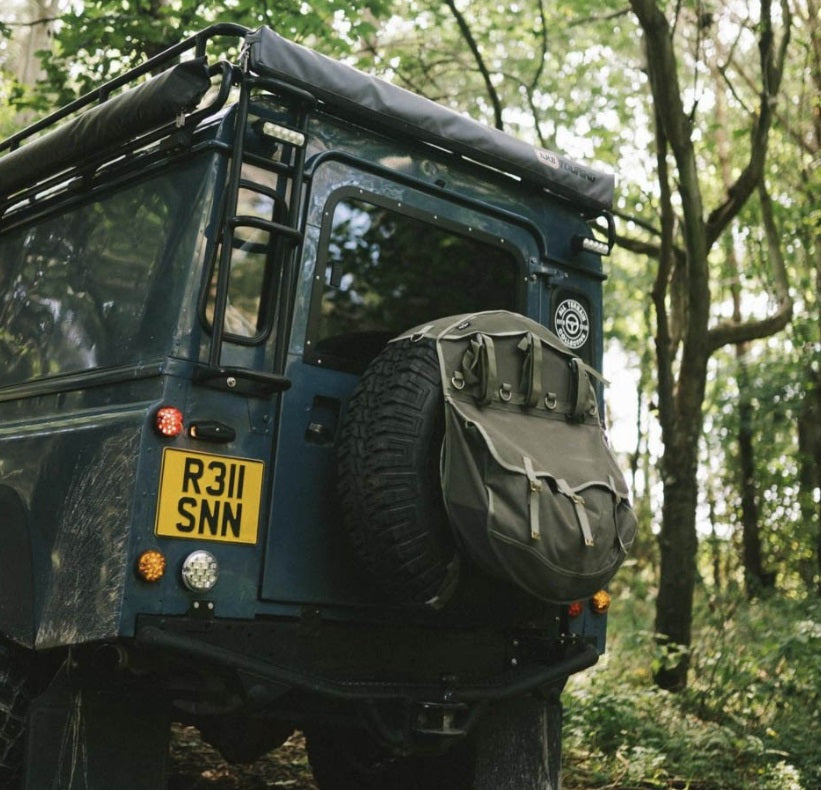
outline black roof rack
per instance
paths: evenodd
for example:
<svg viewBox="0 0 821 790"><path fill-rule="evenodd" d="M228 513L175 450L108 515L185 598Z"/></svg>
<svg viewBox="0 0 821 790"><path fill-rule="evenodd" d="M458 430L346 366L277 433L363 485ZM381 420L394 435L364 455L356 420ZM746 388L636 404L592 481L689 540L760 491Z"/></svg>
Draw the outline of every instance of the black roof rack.
<svg viewBox="0 0 821 790"><path fill-rule="evenodd" d="M204 54L209 39L221 36L244 37L249 29L236 24L217 24L184 40L0 142L0 171L0 206L26 197L29 192L41 190L60 180L63 173L76 164L88 165L104 161L114 148L131 142L138 147L163 136L176 127L195 125L201 118L216 111L226 101L231 83L231 65L223 61L208 65ZM207 106L194 110L210 87L213 75L222 75L220 90ZM120 88L156 72L161 73L118 94ZM192 59L177 62L179 56L187 52L192 52Z"/></svg>

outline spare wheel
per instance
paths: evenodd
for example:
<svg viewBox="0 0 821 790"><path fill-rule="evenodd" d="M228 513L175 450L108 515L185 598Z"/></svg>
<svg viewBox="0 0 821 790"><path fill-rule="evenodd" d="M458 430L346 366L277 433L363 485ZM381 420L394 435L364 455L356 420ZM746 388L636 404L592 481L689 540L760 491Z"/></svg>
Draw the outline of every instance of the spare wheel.
<svg viewBox="0 0 821 790"><path fill-rule="evenodd" d="M389 343L366 368L344 413L338 450L339 490L346 528L354 551L382 591L398 602L442 605L455 586L458 564L454 541L442 502L439 463L444 427L443 398L437 353L433 342L404 340Z"/></svg>

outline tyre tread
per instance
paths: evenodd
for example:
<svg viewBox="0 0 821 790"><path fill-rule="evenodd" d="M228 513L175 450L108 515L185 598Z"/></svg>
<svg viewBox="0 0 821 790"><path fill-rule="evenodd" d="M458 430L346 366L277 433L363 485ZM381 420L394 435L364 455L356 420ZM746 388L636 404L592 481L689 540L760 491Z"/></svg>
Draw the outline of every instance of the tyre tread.
<svg viewBox="0 0 821 790"><path fill-rule="evenodd" d="M433 342L399 341L388 345L365 371L349 403L342 426L338 448L340 496L347 533L355 553L381 589L396 600L423 603L435 597L440 590L455 549L442 502L438 466L444 419L438 358Z"/></svg>

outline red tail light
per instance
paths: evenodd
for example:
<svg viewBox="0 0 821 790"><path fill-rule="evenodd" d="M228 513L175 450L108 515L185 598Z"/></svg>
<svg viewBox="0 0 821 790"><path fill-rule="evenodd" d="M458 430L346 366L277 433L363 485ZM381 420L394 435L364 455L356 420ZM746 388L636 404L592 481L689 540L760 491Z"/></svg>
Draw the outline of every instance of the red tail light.
<svg viewBox="0 0 821 790"><path fill-rule="evenodd" d="M176 407L161 407L156 411L154 426L158 433L166 437L174 437L179 436L182 432L184 427L183 416L182 412Z"/></svg>

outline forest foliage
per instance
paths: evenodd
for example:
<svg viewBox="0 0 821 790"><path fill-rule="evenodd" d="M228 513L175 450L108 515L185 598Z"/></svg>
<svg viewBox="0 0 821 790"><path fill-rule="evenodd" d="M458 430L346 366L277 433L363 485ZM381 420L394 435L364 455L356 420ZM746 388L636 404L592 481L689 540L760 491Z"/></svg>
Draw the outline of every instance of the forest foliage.
<svg viewBox="0 0 821 790"><path fill-rule="evenodd" d="M674 695L655 687L648 661L664 661L649 625L652 621L652 600L638 597L626 578L622 578L610 616L608 654L596 668L571 678L565 697L564 775L566 788L618 788L622 790L678 787L693 790L813 790L821 785L821 748L817 736L821 722L821 696L819 654L821 647L821 602L814 599L800 601L780 596L748 601L732 593L715 595L706 584L697 590L690 683L684 692Z"/></svg>
<svg viewBox="0 0 821 790"><path fill-rule="evenodd" d="M811 733L819 731L821 547L821 199L821 30L817 0L708 3L698 0L585 3L580 0L494 2L375 0L354 6L336 0L200 3L195 0L11 0L0 12L0 132L9 132L53 105L217 19L274 27L282 33L538 144L616 172L619 245L607 262L605 372L618 383L609 404L614 441L628 471L642 528L630 565L621 572L606 665L573 681L568 695L568 773L584 786L605 786L604 776L622 776L622 787L819 787L821 755ZM691 574L685 633L659 643L658 590L683 570ZM662 562L671 505L685 502L684 552ZM694 451L692 503L676 488L683 437ZM686 668L677 698L660 692L651 679L679 666ZM676 411L688 387L700 398L687 412ZM663 107L664 91L675 92L680 107ZM688 369L703 375L699 392ZM687 207L695 189L701 202Z"/></svg>

